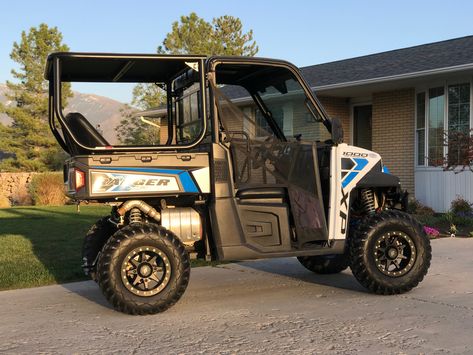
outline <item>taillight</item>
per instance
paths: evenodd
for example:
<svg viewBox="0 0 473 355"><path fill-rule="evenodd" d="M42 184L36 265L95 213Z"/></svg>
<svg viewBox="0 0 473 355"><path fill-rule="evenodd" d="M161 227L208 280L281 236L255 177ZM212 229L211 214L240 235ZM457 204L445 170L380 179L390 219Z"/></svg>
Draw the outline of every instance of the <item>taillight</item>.
<svg viewBox="0 0 473 355"><path fill-rule="evenodd" d="M77 191L83 187L85 186L85 173L79 169L78 168L74 168L74 176L75 190Z"/></svg>

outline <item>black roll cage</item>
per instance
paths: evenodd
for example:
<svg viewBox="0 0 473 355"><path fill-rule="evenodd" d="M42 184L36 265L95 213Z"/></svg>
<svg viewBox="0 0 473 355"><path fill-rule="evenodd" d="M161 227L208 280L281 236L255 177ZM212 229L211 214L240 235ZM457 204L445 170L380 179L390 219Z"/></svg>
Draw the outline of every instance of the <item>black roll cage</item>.
<svg viewBox="0 0 473 355"><path fill-rule="evenodd" d="M207 80L211 80L215 86L216 82L215 71L218 64L245 64L273 66L288 69L300 83L305 93L321 117L326 128L331 132L331 120L303 77L297 67L286 61L263 58L247 57L231 57L215 56L208 58L204 56L176 55L117 54L107 53L87 53L60 52L49 54L45 71L45 77L49 82L49 125L52 132L58 142L65 151L70 152L56 125L56 119L60 122L61 126L78 146L92 153L110 153L124 151L174 151L191 149L199 145L205 137L207 130L207 101L206 94ZM123 59L128 61L111 80L65 80L72 82L86 81L91 82L118 82L134 64L133 60L156 60L163 59L168 60L177 59L198 62L199 81L202 89L201 94L201 113L203 120L201 132L195 141L186 145L170 145L174 134L174 118L172 111L171 82L181 74L174 76L166 86L168 100L166 105L168 116L168 140L165 145L153 146L131 146L89 147L83 145L74 135L65 122L65 118L62 111L62 97L61 62L63 58L80 60L81 58L96 59ZM220 139L217 127L220 128L215 99L211 89L208 97L210 101L209 109L212 128L212 141L217 144ZM271 127L277 126L271 115L264 114ZM252 97L255 102L260 105L258 98ZM275 129L276 134L281 135L280 129Z"/></svg>
<svg viewBox="0 0 473 355"><path fill-rule="evenodd" d="M69 150L63 138L56 127L56 119L61 123L61 127L66 130L71 139L80 147L93 153L109 153L123 151L171 151L191 149L198 145L205 137L207 129L207 120L203 118L203 125L200 134L194 142L186 145L169 145L174 134L174 130L171 97L170 93L172 88L170 84L175 78L170 79L166 86L168 100L166 104L169 122L168 129L169 133L166 145L154 146L126 146L92 147L84 146L74 135L65 122L66 121L62 111L62 103L61 58L82 58L127 59L127 63L114 78L115 80L95 80L105 82L118 82L132 65L134 59L150 59L154 60L165 59L170 60L175 59L179 59L198 62L199 70L199 80L201 87L205 88L205 57L201 56L180 56L158 55L137 55L112 54L78 53L68 53L53 53L48 58L45 74L46 79L49 79L49 113L48 117L50 129L62 148L69 153ZM206 110L205 90L201 90L201 115L204 117Z"/></svg>
<svg viewBox="0 0 473 355"><path fill-rule="evenodd" d="M214 85L216 85L216 67L220 64L244 64L263 65L286 68L290 71L300 83L307 97L316 109L323 121L324 125L331 134L332 128L331 121L327 113L318 99L315 95L297 67L291 63L286 61L266 58L251 57L213 56L207 60L207 76L208 80L212 80ZM272 116L267 114L267 109L258 94L250 93L256 105L260 108L268 123L279 138L284 141L286 138ZM210 109L213 127L219 127L219 122L215 100L211 89L210 94ZM216 142L219 140L218 133L214 130L213 135Z"/></svg>

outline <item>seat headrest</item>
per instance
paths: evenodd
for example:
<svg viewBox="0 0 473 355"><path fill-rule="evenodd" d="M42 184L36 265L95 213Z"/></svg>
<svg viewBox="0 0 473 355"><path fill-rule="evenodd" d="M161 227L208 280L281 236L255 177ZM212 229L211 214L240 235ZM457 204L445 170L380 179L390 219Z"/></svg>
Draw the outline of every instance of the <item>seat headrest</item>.
<svg viewBox="0 0 473 355"><path fill-rule="evenodd" d="M111 146L107 141L91 124L82 114L75 112L70 112L65 117L65 123L67 127L73 134L77 141L83 145L89 147L100 147ZM68 132L63 126L63 134L71 155L88 154L88 151L77 145Z"/></svg>

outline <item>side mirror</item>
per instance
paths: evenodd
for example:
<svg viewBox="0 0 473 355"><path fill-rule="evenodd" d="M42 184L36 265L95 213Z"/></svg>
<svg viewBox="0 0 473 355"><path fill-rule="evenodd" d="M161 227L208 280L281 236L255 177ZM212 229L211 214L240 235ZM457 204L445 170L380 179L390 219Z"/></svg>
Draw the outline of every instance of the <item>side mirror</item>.
<svg viewBox="0 0 473 355"><path fill-rule="evenodd" d="M340 119L335 117L331 119L331 134L333 143L336 145L343 143L343 137L344 133L342 125Z"/></svg>

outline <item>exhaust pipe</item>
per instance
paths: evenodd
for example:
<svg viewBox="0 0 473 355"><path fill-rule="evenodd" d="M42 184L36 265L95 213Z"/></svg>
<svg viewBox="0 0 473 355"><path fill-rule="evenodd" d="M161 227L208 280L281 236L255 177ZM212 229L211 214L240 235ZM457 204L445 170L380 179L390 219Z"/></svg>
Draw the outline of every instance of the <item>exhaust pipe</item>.
<svg viewBox="0 0 473 355"><path fill-rule="evenodd" d="M130 200L125 202L117 209L117 213L123 218L128 211L134 208L138 208L140 210L146 215L154 219L158 222L162 221L161 220L161 214L154 208L145 202L141 200Z"/></svg>

